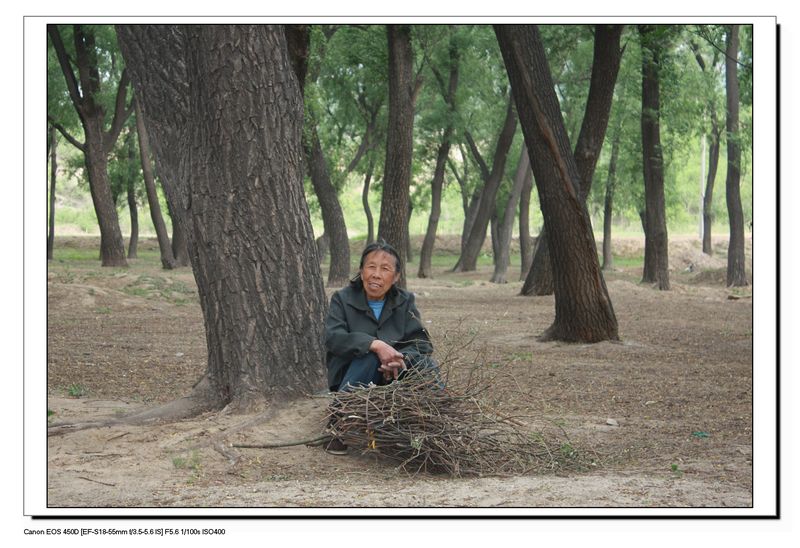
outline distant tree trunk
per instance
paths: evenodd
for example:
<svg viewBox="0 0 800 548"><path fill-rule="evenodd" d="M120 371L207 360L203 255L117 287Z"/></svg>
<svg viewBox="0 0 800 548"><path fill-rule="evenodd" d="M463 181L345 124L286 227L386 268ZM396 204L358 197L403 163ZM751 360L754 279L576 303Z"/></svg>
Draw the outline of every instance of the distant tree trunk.
<svg viewBox="0 0 800 548"><path fill-rule="evenodd" d="M510 260L510 245L517 206L524 186L530 172L530 164L526 148L523 145L514 179L514 183L505 208L503 219L498 231L498 256L495 262L495 269L491 281L500 284L507 283L506 275Z"/></svg>
<svg viewBox="0 0 800 548"><path fill-rule="evenodd" d="M709 152L709 170L707 176L705 190L703 198L703 225L702 248L704 254L713 255L712 238L711 238L714 219L713 206L713 193L719 160L720 144L720 132L718 119L715 111L712 111L711 118L712 118L711 141Z"/></svg>
<svg viewBox="0 0 800 548"><path fill-rule="evenodd" d="M55 199L56 185L57 163L57 144L56 129L51 125L49 128L49 134L50 174L49 213L48 226L47 249L47 260L53 260L54 238L55 214Z"/></svg>
<svg viewBox="0 0 800 548"><path fill-rule="evenodd" d="M150 151L149 138L144 123L138 98L134 97L136 123L140 153L140 158L150 214L157 236L160 252L160 256L163 269L174 269L176 265L165 222L162 215L150 158Z"/></svg>
<svg viewBox="0 0 800 548"><path fill-rule="evenodd" d="M315 243L317 254L318 259L320 264L324 263L325 258L328 254L330 245L330 239L327 233L323 231L323 234L316 238Z"/></svg>
<svg viewBox="0 0 800 548"><path fill-rule="evenodd" d="M436 165L431 185L432 188L431 207L426 233L420 253L420 261L418 273L418 278L428 278L432 277L432 271L431 262L438 224L441 213L441 204L442 190L447 157L450 147L450 134L453 130L448 127L443 134L442 141L438 149Z"/></svg>
<svg viewBox="0 0 800 548"><path fill-rule="evenodd" d="M127 200L130 218L131 229L127 257L130 259L138 258L138 237L139 231L138 214L138 210L135 193L134 178L129 170L126 179ZM135 154L133 142L131 138L131 133L129 132L126 137L125 141L128 157L128 162L131 167L135 161Z"/></svg>
<svg viewBox="0 0 800 548"><path fill-rule="evenodd" d="M744 286L748 285L746 274L744 246L744 224L742 207L740 195L740 171L741 157L739 127L739 89L737 65L739 44L739 25L731 25L727 36L726 59L726 91L727 113L726 123L727 137L727 157L726 200L728 211L730 232L728 252L727 279L727 286Z"/></svg>
<svg viewBox="0 0 800 548"><path fill-rule="evenodd" d="M118 39L142 105L144 118L166 190L177 204L185 196L188 245L205 321L208 364L205 380L193 391L192 400L243 411L261 407L265 401L307 394L324 386L324 354L321 335L327 301L315 254L307 252L315 242L303 190L303 157L301 139L303 108L298 82L290 63L282 25L118 25Z"/></svg>
<svg viewBox="0 0 800 548"><path fill-rule="evenodd" d="M315 121L310 120L311 129L308 133L310 142L306 143L306 155L309 165L310 178L320 205L325 233L329 239L331 257L327 285L334 287L339 287L347 283L350 277L350 256L349 241L344 216L338 199L337 192L331 181L327 163L321 145Z"/></svg>
<svg viewBox="0 0 800 548"><path fill-rule="evenodd" d="M578 139L573 152L577 167L580 181L579 190L580 198L584 203L590 192L595 168L604 142L614 91L622 56L620 41L623 25L596 25L592 71L588 97ZM549 240L546 236L546 227L544 227L537 240L532 267L520 293L524 295L548 295L553 293L554 287L552 268L548 262L540 263L549 260L550 254L546 248Z"/></svg>
<svg viewBox="0 0 800 548"><path fill-rule="evenodd" d="M438 224L441 213L441 200L446 166L451 146L451 139L453 131L452 119L450 119L442 134L441 142L437 152L437 160L431 185L432 189L431 208L426 233L420 253L420 264L417 277L424 278L432 277L432 270L431 263ZM441 92L447 105L450 117L454 117L456 110L456 93L458 84L460 51L451 25L450 30L449 57L449 75L447 84L445 84L443 76L435 69L435 75L439 83Z"/></svg>
<svg viewBox="0 0 800 548"><path fill-rule="evenodd" d="M602 247L603 259L602 270L613 270L613 256L611 246L611 236L613 213L613 199L616 186L616 168L619 154L620 134L620 130L618 127L614 135L612 143L612 150L610 159L606 184L604 206L604 234Z"/></svg>
<svg viewBox="0 0 800 548"><path fill-rule="evenodd" d="M58 26L48 24L48 32L57 54L62 71L66 80L71 100L80 118L86 142L80 143L72 137L65 135L84 155L84 162L92 199L101 234L101 246L100 253L103 266L122 267L127 266L124 243L119 224L115 203L111 193L108 175L108 157L131 110L125 108L125 96L129 80L125 70L118 84L113 121L109 130L105 130L105 109L96 101L101 91L95 39L92 29L77 25L73 26L75 52L74 57L80 79L76 78L69 57L63 44Z"/></svg>
<svg viewBox="0 0 800 548"><path fill-rule="evenodd" d="M479 205L460 260L459 271L474 271L477 267L477 262L495 206L496 195L504 174L506 159L513 140L517 124L517 116L515 112L513 99L509 98L505 119L496 144L491 170L487 167L470 135L466 134L472 152L480 166L484 183Z"/></svg>
<svg viewBox="0 0 800 548"><path fill-rule="evenodd" d="M720 145L720 131L713 91L709 91L709 96L707 108L711 121L711 144L709 150L709 166L703 199L703 214L702 251L708 255L713 255L711 236L714 219L712 206L713 202L713 192L718 165ZM695 54L695 58L702 71L706 73L706 64L698 46L693 40L690 45ZM717 65L717 54L715 53L712 68Z"/></svg>
<svg viewBox="0 0 800 548"><path fill-rule="evenodd" d="M385 167L383 182L383 191L378 232L378 237L396 248L403 266L398 286L405 288L406 284L405 266L407 250L407 219L409 204L409 190L411 175L411 164L413 149L413 125L414 111L413 104L414 82L412 77L413 63L413 54L411 42L411 28L407 25L387 25L387 31L389 58L389 109Z"/></svg>
<svg viewBox="0 0 800 548"><path fill-rule="evenodd" d="M182 223L178 221L173 213L173 208L169 199L169 195L165 192L166 201L169 215L171 220L172 228L171 247L176 267L185 267L190 265L189 254L185 234Z"/></svg>
<svg viewBox="0 0 800 548"><path fill-rule="evenodd" d="M618 338L617 322L600 268L589 215L580 196L580 181L575 158L570 148L544 49L536 26L520 25L496 25L495 30L514 94L530 158L535 159L532 163L548 238L555 283L555 320L542 336L542 340L556 340L592 342Z"/></svg>
<svg viewBox="0 0 800 548"><path fill-rule="evenodd" d="M490 221L490 228L492 252L492 262L493 266L496 266L498 258L500 254L500 241L499 230L500 220L496 211L492 213Z"/></svg>
<svg viewBox="0 0 800 548"><path fill-rule="evenodd" d="M374 232L374 222L369 202L369 192L371 180L374 171L375 161L373 156L370 156L370 158L367 171L365 175L362 193L362 203L367 220L367 226L368 230L366 244L369 244L375 241Z"/></svg>
<svg viewBox="0 0 800 548"><path fill-rule="evenodd" d="M520 199L519 227L521 259L520 280L525 280L532 264L533 258L533 249L534 243L530 231L530 199L533 186L533 181L532 172L530 166L526 174Z"/></svg>
<svg viewBox="0 0 800 548"><path fill-rule="evenodd" d="M406 240L407 247L406 260L407 263L410 263L414 261L410 229L410 222L412 217L413 211L413 204L409 203L408 212L406 222L406 229L407 233Z"/></svg>
<svg viewBox="0 0 800 548"><path fill-rule="evenodd" d="M642 105L641 124L645 195L646 230L645 235L645 261L642 281L648 283L656 283L660 290L670 290L668 263L668 239L665 210L663 161L660 138L660 80L659 67L661 62L662 48L658 37L653 36L654 28L647 25L639 25L639 31L642 43Z"/></svg>

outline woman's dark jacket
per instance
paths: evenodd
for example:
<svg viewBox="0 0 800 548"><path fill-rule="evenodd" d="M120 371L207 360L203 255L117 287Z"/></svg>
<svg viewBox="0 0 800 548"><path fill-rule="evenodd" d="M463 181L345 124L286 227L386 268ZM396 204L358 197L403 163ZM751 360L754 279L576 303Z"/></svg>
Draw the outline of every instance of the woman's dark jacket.
<svg viewBox="0 0 800 548"><path fill-rule="evenodd" d="M386 301L378 321L368 304L365 292L360 285L346 287L333 294L325 326L325 340L329 389L337 390L347 367L353 359L367 354L372 340L379 339L387 343L409 358L412 363L416 362L420 357L430 355L433 350L428 334L422 325L420 315L415 305L414 294L392 286L386 296Z"/></svg>

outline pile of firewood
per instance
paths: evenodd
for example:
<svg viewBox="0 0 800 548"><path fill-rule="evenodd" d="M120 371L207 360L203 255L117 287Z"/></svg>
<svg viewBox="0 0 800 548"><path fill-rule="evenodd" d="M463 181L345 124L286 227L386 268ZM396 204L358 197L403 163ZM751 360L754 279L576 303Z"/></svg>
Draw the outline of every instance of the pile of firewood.
<svg viewBox="0 0 800 548"><path fill-rule="evenodd" d="M454 477L492 475L515 475L580 467L580 459L563 432L555 428L534 432L521 421L495 413L481 401L479 391L468 387L460 390L449 386L444 388L437 377L412 369L400 380L384 386L371 386L333 394L327 432L352 448L377 454L399 462L400 468L413 474L422 471L448 474Z"/></svg>

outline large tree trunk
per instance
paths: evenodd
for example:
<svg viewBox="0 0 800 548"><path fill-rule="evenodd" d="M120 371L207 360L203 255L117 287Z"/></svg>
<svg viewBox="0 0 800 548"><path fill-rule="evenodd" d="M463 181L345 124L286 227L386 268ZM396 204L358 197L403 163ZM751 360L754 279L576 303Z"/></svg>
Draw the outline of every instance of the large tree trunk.
<svg viewBox="0 0 800 548"><path fill-rule="evenodd" d="M49 208L47 247L47 260L53 260L54 238L55 214L55 199L56 185L57 163L57 146L56 129L50 125L49 132L50 178Z"/></svg>
<svg viewBox="0 0 800 548"><path fill-rule="evenodd" d="M186 238L182 222L178 222L173 214L169 199L167 199L168 212L170 216L172 224L172 228L171 247L176 267L185 267L190 265L190 261Z"/></svg>
<svg viewBox="0 0 800 548"><path fill-rule="evenodd" d="M727 286L744 286L748 285L746 274L744 246L744 226L743 213L740 195L740 173L741 153L739 141L739 89L737 63L738 57L739 30L738 25L731 25L727 36L726 59L726 92L727 114L726 124L727 136L727 157L726 200L728 211L730 232L728 252L727 281Z"/></svg>
<svg viewBox="0 0 800 548"><path fill-rule="evenodd" d="M526 181L530 176L530 164L526 148L523 145L514 179L514 184L505 207L503 219L498 231L498 255L495 261L495 269L491 281L500 284L507 283L506 275L510 260L510 246L515 215L522 190Z"/></svg>
<svg viewBox="0 0 800 548"><path fill-rule="evenodd" d="M580 194L580 180L574 156L570 148L544 49L536 26L518 25L496 25L495 29L506 66L525 137L525 141L532 164L544 218L555 281L555 321L542 336L542 340L557 340L591 342L618 338L617 322L599 265L590 219Z"/></svg>
<svg viewBox="0 0 800 548"><path fill-rule="evenodd" d="M128 80L127 72L123 71L118 87L113 121L108 132L104 128L106 118L104 108L96 101L101 91L94 34L80 25L74 25L73 30L75 50L74 59L78 69L79 81L75 75L57 25L48 25L48 32L56 51L72 102L80 118L84 132L85 142L80 144L73 138L69 138L84 154L84 161L92 199L101 235L101 246L100 253L102 266L127 266L124 243L119 224L116 207L111 193L107 169L108 157L121 131L124 121L130 114L130 109L125 110L125 97Z"/></svg>
<svg viewBox="0 0 800 548"><path fill-rule="evenodd" d="M315 253L307 252L315 244L303 188L303 158L301 140L303 109L299 86L290 64L283 27L267 25L208 25L186 26L126 25L118 27L119 41L143 108L144 118L167 193L186 209L179 217L189 229L186 234L205 322L208 357L206 378L193 392L194 399L210 405L245 410L273 399L302 395L324 386L322 331L325 312L325 295Z"/></svg>
<svg viewBox="0 0 800 548"><path fill-rule="evenodd" d="M320 205L325 233L329 237L330 263L327 285L335 287L339 287L347 283L350 277L350 254L349 241L344 216L338 199L337 192L331 181L327 163L321 145L315 122L312 119L309 134L310 143L306 143L306 157L309 163L310 178Z"/></svg>
<svg viewBox="0 0 800 548"><path fill-rule="evenodd" d="M533 247L534 243L530 231L530 201L533 185L532 170L529 168L524 182L520 200L519 225L521 261L520 280L525 280L531 267L533 259Z"/></svg>
<svg viewBox="0 0 800 548"><path fill-rule="evenodd" d="M135 193L135 180L130 171L129 171L126 177L127 200L131 224L127 258L129 259L138 258L138 237L139 233L138 210ZM130 131L125 140L125 145L127 149L129 165L133 165L135 161L135 153Z"/></svg>
<svg viewBox="0 0 800 548"><path fill-rule="evenodd" d="M603 242L602 249L603 260L602 267L603 270L609 270L613 269L613 257L611 245L611 237L613 213L613 199L616 186L616 168L619 154L620 136L621 131L618 127L614 135L612 143L612 150L610 159L606 184L604 204Z"/></svg>
<svg viewBox="0 0 800 548"><path fill-rule="evenodd" d="M408 243L407 219L409 204L409 190L411 175L411 164L413 149L413 124L414 112L413 103L414 83L412 78L413 56L411 41L411 28L407 25L387 25L387 31L389 58L389 109L385 167L383 182L383 191L378 232L378 238L382 239L394 247L400 255L402 270L398 286L405 287L406 281L405 266Z"/></svg>
<svg viewBox="0 0 800 548"><path fill-rule="evenodd" d="M516 131L517 119L513 99L509 98L506 114L495 148L491 170L485 165L475 144L471 137L467 134L471 150L481 168L484 185L476 214L459 262L459 271L474 271L477 267L477 260L484 242L488 226L495 208L496 196L504 174L506 160Z"/></svg>
<svg viewBox="0 0 800 548"><path fill-rule="evenodd" d="M584 203L590 192L596 164L601 152L607 127L614 91L622 56L620 41L623 25L596 25L595 30L593 61L589 93L578 139L575 146L574 155L578 171L580 183L579 190L580 198ZM554 290L552 268L549 263L550 253L546 248L548 241L545 227L537 240L537 248L534 254L533 265L521 291L522 295L550 295Z"/></svg>
<svg viewBox="0 0 800 548"><path fill-rule="evenodd" d="M641 123L645 200L646 231L645 236L645 261L642 281L646 283L656 283L660 290L670 290L668 263L668 239L665 210L663 159L660 138L660 77L659 70L662 49L652 27L642 24L639 28L642 45L642 104Z"/></svg>
<svg viewBox="0 0 800 548"><path fill-rule="evenodd" d="M138 98L134 98L136 123L140 153L140 158L150 214L157 236L160 252L161 263L164 269L172 269L176 267L176 263L170 243L166 226L161 211L150 158L150 151L149 138L142 117L141 107Z"/></svg>

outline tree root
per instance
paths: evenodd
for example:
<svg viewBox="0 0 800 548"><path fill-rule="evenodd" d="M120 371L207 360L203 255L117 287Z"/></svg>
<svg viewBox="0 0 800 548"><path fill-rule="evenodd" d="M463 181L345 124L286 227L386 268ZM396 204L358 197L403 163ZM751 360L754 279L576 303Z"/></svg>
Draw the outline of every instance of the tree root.
<svg viewBox="0 0 800 548"><path fill-rule="evenodd" d="M56 423L48 426L48 437L70 433L92 428L101 428L122 425L131 426L160 422L172 422L196 416L202 413L216 409L220 407L213 396L207 380L204 376L194 387L189 395L153 408L143 410L127 416L105 420L82 422L66 422Z"/></svg>
<svg viewBox="0 0 800 548"><path fill-rule="evenodd" d="M287 442L260 444L233 444L232 447L237 448L261 449L264 448L280 448L300 445L317 446L322 444L331 439L332 436L328 434L324 434L313 438L298 440Z"/></svg>

